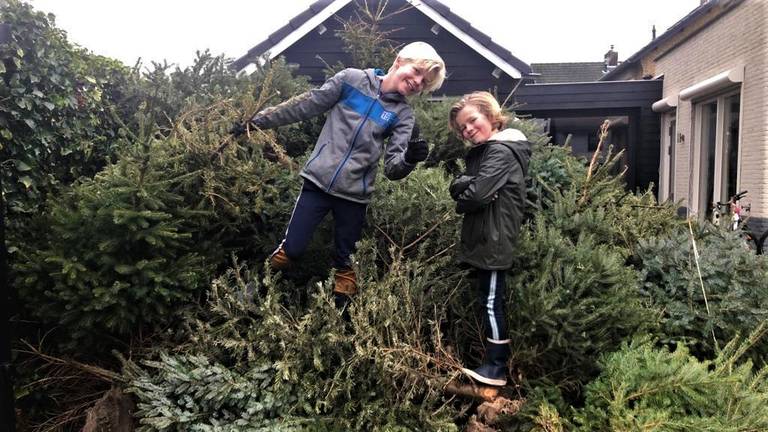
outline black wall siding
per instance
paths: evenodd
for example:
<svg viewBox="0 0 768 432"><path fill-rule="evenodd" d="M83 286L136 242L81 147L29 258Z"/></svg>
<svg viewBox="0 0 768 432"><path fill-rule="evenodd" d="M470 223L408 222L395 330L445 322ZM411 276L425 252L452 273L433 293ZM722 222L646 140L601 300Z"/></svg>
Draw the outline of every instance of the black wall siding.
<svg viewBox="0 0 768 432"><path fill-rule="evenodd" d="M660 123L659 116L651 110L651 105L661 98L663 81L659 80L645 80L643 81L620 81L604 82L524 85L517 89L513 97L517 113L538 118L617 116L627 116L629 120L627 151L627 166L626 183L629 191L646 190L652 184L655 192L657 188L660 144Z"/></svg>
<svg viewBox="0 0 768 432"><path fill-rule="evenodd" d="M494 92L503 100L515 86L518 81L503 73L498 79L491 75L496 66L446 30L441 28L437 35L430 31L435 22L415 8L411 8L388 18L379 28L383 31L392 31L387 37L399 46L416 40L420 40L431 44L445 61L448 73L442 87L433 94L437 96L459 96L477 90L489 90ZM338 19L350 19L354 14L357 7L353 1L322 23L328 30L320 36L315 29L306 34L282 53L288 62L300 65L295 74L309 76L313 85L321 85L325 80L325 63L334 66L339 61L347 65L351 64L351 58L344 50L343 43L335 34L343 27ZM391 0L386 11L394 11L408 4L402 0ZM391 64L374 65L386 71Z"/></svg>

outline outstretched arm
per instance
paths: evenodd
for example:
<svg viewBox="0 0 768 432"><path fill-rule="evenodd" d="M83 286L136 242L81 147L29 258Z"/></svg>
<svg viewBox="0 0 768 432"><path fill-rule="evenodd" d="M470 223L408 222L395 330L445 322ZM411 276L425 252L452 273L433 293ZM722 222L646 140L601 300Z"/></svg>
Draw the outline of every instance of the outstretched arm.
<svg viewBox="0 0 768 432"><path fill-rule="evenodd" d="M322 86L293 97L286 101L257 113L250 121L255 126L261 128L271 128L312 118L327 111L337 103L341 95L343 82L347 70L343 70L326 81Z"/></svg>

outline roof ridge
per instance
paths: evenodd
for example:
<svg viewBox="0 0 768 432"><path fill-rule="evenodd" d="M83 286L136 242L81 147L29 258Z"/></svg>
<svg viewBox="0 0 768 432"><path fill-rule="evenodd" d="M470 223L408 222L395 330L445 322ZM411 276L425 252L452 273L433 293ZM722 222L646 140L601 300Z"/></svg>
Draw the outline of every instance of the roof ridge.
<svg viewBox="0 0 768 432"><path fill-rule="evenodd" d="M531 66L513 55L510 51L497 43L487 35L473 26L469 22L453 12L450 8L438 0L403 0L417 9L422 4L437 14L471 38L483 49L494 55L504 63L500 65L503 70L507 64L523 75L529 75L532 71ZM231 67L241 70L254 61L256 57L260 56L297 31L300 27L335 3L339 6L337 10L347 6L352 0L317 0L304 11L296 16L287 23L273 32L263 41L253 47L244 55L234 61ZM493 59L487 58L493 63Z"/></svg>

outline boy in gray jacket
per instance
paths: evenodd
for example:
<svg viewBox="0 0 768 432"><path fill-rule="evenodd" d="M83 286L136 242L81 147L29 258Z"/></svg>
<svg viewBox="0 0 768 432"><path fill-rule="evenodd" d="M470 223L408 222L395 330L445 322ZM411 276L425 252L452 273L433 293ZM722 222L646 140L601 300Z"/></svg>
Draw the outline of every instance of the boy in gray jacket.
<svg viewBox="0 0 768 432"><path fill-rule="evenodd" d="M361 236L367 206L373 193L379 159L384 156L384 175L391 180L404 179L429 153L424 140L409 140L414 126L414 114L404 97L439 89L445 76L444 61L428 43L414 42L403 47L386 74L378 69L345 69L330 78L320 87L256 114L250 121L250 125L262 129L275 127L307 119L329 111L328 116L311 155L300 173L304 183L287 228L284 239L270 257L270 265L277 270L286 268L303 254L317 226L329 211L333 213L335 251L333 264L336 269L334 293L338 305L343 307L357 290L355 273L351 267L350 255ZM244 133L248 125L237 125L231 132L236 135Z"/></svg>

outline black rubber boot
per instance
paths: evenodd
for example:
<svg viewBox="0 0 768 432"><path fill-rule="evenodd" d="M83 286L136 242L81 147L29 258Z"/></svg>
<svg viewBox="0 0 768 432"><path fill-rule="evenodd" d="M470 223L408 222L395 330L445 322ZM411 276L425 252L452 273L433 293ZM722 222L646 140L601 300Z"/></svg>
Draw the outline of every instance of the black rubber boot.
<svg viewBox="0 0 768 432"><path fill-rule="evenodd" d="M485 384L493 386L504 386L507 382L507 363L510 354L509 341L493 341L489 339L486 348L486 355L483 364L479 367L473 370L463 368L462 371L476 381Z"/></svg>

